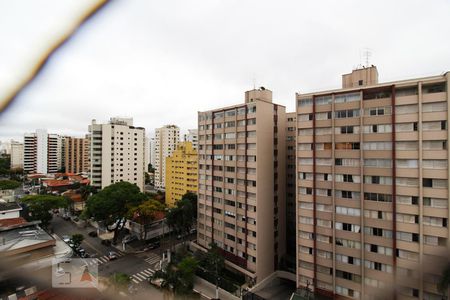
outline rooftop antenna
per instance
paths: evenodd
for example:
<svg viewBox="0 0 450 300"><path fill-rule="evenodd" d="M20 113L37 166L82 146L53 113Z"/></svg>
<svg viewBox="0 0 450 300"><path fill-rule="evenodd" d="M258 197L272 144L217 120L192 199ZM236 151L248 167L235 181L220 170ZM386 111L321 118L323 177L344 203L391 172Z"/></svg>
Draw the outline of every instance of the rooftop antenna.
<svg viewBox="0 0 450 300"><path fill-rule="evenodd" d="M371 49L369 48L365 48L363 54L363 55L365 58L366 67L369 67L369 60L372 55Z"/></svg>
<svg viewBox="0 0 450 300"><path fill-rule="evenodd" d="M253 88L255 91L256 87L256 77L254 73L253 74L252 78L253 84Z"/></svg>

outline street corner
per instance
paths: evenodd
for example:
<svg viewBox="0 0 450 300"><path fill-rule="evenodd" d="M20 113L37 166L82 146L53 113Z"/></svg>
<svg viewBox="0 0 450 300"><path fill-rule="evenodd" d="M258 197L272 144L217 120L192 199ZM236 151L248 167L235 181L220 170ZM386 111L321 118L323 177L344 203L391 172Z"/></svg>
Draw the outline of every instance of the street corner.
<svg viewBox="0 0 450 300"><path fill-rule="evenodd" d="M52 287L57 288L98 288L98 264L96 259L67 258L59 258L57 259L53 259L52 264Z"/></svg>

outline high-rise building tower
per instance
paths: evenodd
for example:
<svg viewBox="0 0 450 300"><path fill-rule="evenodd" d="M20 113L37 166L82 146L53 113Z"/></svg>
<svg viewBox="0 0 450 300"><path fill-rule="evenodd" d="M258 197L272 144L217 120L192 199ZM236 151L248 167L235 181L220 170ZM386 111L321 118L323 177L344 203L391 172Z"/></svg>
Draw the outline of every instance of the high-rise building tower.
<svg viewBox="0 0 450 300"><path fill-rule="evenodd" d="M297 95L297 175L298 248L297 286L308 286L317 292L346 299L440 299L437 283L449 258L449 196L448 192L449 170L448 165L449 149L448 110L450 74L378 84L376 67L359 69L343 76L343 89Z"/></svg>
<svg viewBox="0 0 450 300"><path fill-rule="evenodd" d="M65 137L64 142L65 145L64 150L65 151L64 160L65 171L71 173L75 173L88 172L89 168L89 139L85 138Z"/></svg>
<svg viewBox="0 0 450 300"><path fill-rule="evenodd" d="M124 181L132 183L136 185L143 191L144 187L144 175L146 159L145 158L145 129L141 127L134 127L132 118L111 118L108 124L97 124L94 119L89 127L90 137L90 177L91 185L99 188L103 188L113 183Z"/></svg>
<svg viewBox="0 0 450 300"><path fill-rule="evenodd" d="M198 113L199 153L198 231L198 244L205 249L212 243L217 244L230 265L246 275L247 279L257 282L261 281L275 270L285 252L285 168L286 118L285 107L272 103L272 92L264 88L245 92L245 102L241 104Z"/></svg>
<svg viewBox="0 0 450 300"><path fill-rule="evenodd" d="M198 155L191 142L182 142L177 145L176 149L172 154L172 155L166 158L166 177L165 175L166 184L165 195L166 203L169 207L173 207L177 201L181 200L182 196L188 193L192 193L197 194L198 186Z"/></svg>
<svg viewBox="0 0 450 300"><path fill-rule="evenodd" d="M63 145L61 136L54 134L48 134L46 130L39 129L34 133L24 134L24 171L27 173L40 173L44 174L49 173L55 173L62 169L62 151Z"/></svg>
<svg viewBox="0 0 450 300"><path fill-rule="evenodd" d="M194 149L198 149L198 130L196 129L188 129L188 133L184 135L184 141L191 142Z"/></svg>
<svg viewBox="0 0 450 300"><path fill-rule="evenodd" d="M180 140L179 133L180 130L178 126L174 125L166 125L162 127L155 129L155 188L161 190L165 190L166 158L172 154Z"/></svg>
<svg viewBox="0 0 450 300"><path fill-rule="evenodd" d="M24 144L16 141L11 141L11 161L10 168L13 169L23 169L24 163Z"/></svg>

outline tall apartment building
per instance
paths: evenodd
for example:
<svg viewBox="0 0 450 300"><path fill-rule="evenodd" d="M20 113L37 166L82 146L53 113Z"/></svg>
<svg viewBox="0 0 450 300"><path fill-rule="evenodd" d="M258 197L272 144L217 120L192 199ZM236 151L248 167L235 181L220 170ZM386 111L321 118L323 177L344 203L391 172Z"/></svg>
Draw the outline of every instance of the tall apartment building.
<svg viewBox="0 0 450 300"><path fill-rule="evenodd" d="M189 192L192 193L197 194L198 186L198 155L191 142L182 142L177 145L176 149L172 154L172 155L166 158L166 174L165 178L166 182L165 196L166 203L169 207L173 207L177 201L181 200L182 196Z"/></svg>
<svg viewBox="0 0 450 300"><path fill-rule="evenodd" d="M85 138L65 137L64 142L65 147L64 148L64 161L65 171L71 173L80 173L89 171L89 139Z"/></svg>
<svg viewBox="0 0 450 300"><path fill-rule="evenodd" d="M134 127L132 118L111 118L109 122L105 124L97 124L95 119L89 127L90 139L90 177L91 185L101 189L114 183L124 181L132 183L136 185L143 191L144 187L145 156L145 129L141 127Z"/></svg>
<svg viewBox="0 0 450 300"><path fill-rule="evenodd" d="M24 163L24 144L16 141L11 140L11 150L10 155L11 153L11 159L10 168L13 169L23 169Z"/></svg>
<svg viewBox="0 0 450 300"><path fill-rule="evenodd" d="M248 280L260 282L277 268L281 258L285 252L285 165L286 118L285 107L272 103L272 91L263 88L256 90L245 92L245 102L241 104L198 113L199 147L198 233L197 243L205 249L213 242L221 248L228 265L245 274Z"/></svg>
<svg viewBox="0 0 450 300"><path fill-rule="evenodd" d="M437 284L443 267L447 265L449 257L449 195L448 191L449 171L448 164L449 150L448 109L450 72L444 75L383 83L377 83L377 69L373 66L356 70L343 76L343 89L296 95L297 106L298 210L298 256L297 283L299 287L308 285L317 292L344 299L440 299Z"/></svg>
<svg viewBox="0 0 450 300"><path fill-rule="evenodd" d="M184 135L184 141L191 142L194 149L198 149L198 130L196 129L188 129L188 133Z"/></svg>
<svg viewBox="0 0 450 300"><path fill-rule="evenodd" d="M155 165L154 163L155 171L155 188L161 190L165 190L166 158L172 154L180 140L179 132L180 130L178 126L174 125L166 125L162 127L155 129Z"/></svg>
<svg viewBox="0 0 450 300"><path fill-rule="evenodd" d="M24 171L27 173L57 173L62 167L62 151L63 145L61 136L54 134L48 134L46 130L39 129L34 133L29 133L24 135Z"/></svg>
<svg viewBox="0 0 450 300"><path fill-rule="evenodd" d="M155 155L156 147L155 138L150 138L149 141L149 160L153 167L155 167Z"/></svg>
<svg viewBox="0 0 450 300"><path fill-rule="evenodd" d="M286 113L286 220L286 265L287 269L295 273L296 267L296 246L297 242L296 237L296 134L296 112Z"/></svg>

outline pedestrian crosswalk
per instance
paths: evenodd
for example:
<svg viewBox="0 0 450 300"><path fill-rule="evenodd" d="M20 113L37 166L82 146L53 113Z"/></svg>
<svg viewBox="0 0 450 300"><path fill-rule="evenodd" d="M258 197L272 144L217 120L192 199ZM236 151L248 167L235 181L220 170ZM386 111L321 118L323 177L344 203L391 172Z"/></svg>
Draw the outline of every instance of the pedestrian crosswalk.
<svg viewBox="0 0 450 300"><path fill-rule="evenodd" d="M145 259L145 261L151 265L153 265L161 260L160 256L156 254L152 253L151 252L150 256Z"/></svg>
<svg viewBox="0 0 450 300"><path fill-rule="evenodd" d="M139 284L140 282L144 281L154 274L155 271L150 268L148 268L144 270L137 273L133 275L131 275L131 279L135 284Z"/></svg>
<svg viewBox="0 0 450 300"><path fill-rule="evenodd" d="M96 264L99 265L109 262L109 259L107 255L102 256L97 258L92 258L87 260L86 263L91 266ZM125 254L119 251L116 251L115 254L116 254L118 258L124 256Z"/></svg>

